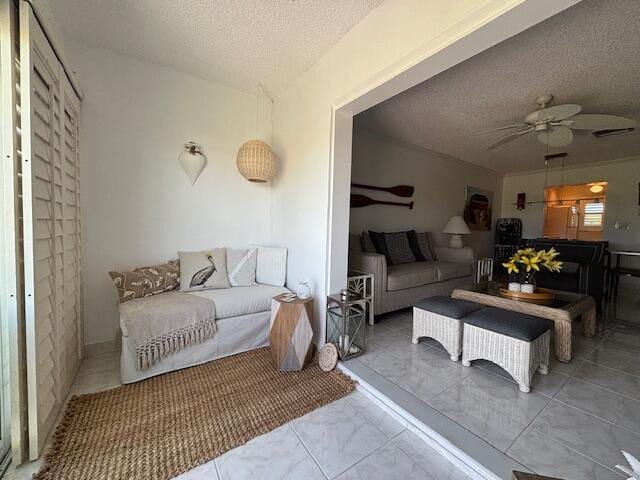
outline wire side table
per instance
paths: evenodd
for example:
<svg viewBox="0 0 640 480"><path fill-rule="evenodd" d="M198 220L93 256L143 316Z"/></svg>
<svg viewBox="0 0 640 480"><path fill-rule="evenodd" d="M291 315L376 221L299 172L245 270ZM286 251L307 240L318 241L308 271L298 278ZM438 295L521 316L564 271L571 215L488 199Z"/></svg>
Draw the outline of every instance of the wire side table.
<svg viewBox="0 0 640 480"><path fill-rule="evenodd" d="M351 269L347 280L347 289L355 294L360 295L366 303L366 309L369 325L374 326L374 284L375 280L373 274Z"/></svg>

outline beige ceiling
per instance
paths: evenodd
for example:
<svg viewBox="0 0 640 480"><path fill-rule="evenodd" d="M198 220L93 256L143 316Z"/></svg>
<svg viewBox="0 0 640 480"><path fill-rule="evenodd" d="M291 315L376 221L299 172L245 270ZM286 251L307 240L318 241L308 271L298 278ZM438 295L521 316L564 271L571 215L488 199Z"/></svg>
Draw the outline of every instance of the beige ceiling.
<svg viewBox="0 0 640 480"><path fill-rule="evenodd" d="M124 53L214 82L255 93L257 82L261 81L274 96L310 67L350 29L384 0L49 0L50 8L64 33L99 46Z"/></svg>
<svg viewBox="0 0 640 480"><path fill-rule="evenodd" d="M582 105L584 113L599 113L620 115L632 118L640 123L640 0L585 0L579 4L542 23L395 97L364 112L357 117L355 126L398 139L502 172L520 172L542 168L546 147L531 133L488 153L485 147L502 133L480 134L482 130L521 122L524 116L537 108L535 98L540 94L551 93L556 97L554 103L576 103ZM577 132L574 140L569 146L558 149L550 148L550 153L565 151L569 154L566 164L587 163L628 157L640 154L640 128L635 133L595 140L588 131Z"/></svg>

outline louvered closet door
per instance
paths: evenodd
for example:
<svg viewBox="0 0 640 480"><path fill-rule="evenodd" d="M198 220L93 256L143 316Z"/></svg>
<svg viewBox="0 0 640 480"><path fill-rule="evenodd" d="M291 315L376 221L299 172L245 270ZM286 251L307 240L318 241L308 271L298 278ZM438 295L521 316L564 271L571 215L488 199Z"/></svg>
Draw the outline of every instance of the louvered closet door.
<svg viewBox="0 0 640 480"><path fill-rule="evenodd" d="M31 458L37 457L56 418L77 370L79 359L79 257L77 139L77 101L64 76L63 70L28 4L20 2L23 165L25 319L26 323L27 381L29 412L29 449Z"/></svg>
<svg viewBox="0 0 640 480"><path fill-rule="evenodd" d="M62 163L61 167L62 181L62 244L63 284L62 288L63 302L62 336L58 339L61 349L61 362L64 380L61 384L63 394L67 393L73 381L76 372L82 355L83 345L81 266L80 186L79 167L79 118L80 102L66 76L62 80L62 115L61 119Z"/></svg>

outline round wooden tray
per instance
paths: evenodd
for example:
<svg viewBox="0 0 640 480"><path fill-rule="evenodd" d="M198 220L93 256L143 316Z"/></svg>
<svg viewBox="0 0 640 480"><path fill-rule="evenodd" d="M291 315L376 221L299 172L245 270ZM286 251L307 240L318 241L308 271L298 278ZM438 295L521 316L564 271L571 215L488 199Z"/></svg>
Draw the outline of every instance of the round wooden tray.
<svg viewBox="0 0 640 480"><path fill-rule="evenodd" d="M500 288L500 296L513 300L543 305L549 304L553 301L554 295L552 291L544 288L536 288L535 292L531 294L529 293L509 291L507 288Z"/></svg>

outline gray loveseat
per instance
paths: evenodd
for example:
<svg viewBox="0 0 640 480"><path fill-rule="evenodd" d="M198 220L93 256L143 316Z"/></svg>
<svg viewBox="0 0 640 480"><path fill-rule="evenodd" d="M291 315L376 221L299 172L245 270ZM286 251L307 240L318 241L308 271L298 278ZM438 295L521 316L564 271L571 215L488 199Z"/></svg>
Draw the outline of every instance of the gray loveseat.
<svg viewBox="0 0 640 480"><path fill-rule="evenodd" d="M417 301L427 297L438 295L450 295L453 289L473 283L475 256L473 250L468 248L433 247L436 259L432 261L420 261L388 266L384 254L363 252L360 240L361 236L357 234L351 234L349 244L349 270L374 274L374 314L378 315L413 306Z"/></svg>

